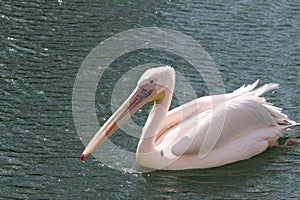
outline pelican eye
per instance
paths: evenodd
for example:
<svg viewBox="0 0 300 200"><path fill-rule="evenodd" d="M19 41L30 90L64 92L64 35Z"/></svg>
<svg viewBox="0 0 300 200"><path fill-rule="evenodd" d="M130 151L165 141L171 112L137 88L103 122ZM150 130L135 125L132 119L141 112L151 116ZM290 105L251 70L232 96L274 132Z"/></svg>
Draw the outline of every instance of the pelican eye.
<svg viewBox="0 0 300 200"><path fill-rule="evenodd" d="M149 82L149 84L152 84L150 85L154 84L154 80L152 78Z"/></svg>

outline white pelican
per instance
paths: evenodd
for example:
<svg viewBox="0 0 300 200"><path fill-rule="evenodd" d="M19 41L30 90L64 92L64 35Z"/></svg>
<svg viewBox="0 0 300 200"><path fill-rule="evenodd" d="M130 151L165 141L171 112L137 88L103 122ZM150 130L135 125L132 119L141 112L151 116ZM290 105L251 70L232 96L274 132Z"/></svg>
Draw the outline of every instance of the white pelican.
<svg viewBox="0 0 300 200"><path fill-rule="evenodd" d="M122 105L107 121L95 135L86 147L81 156L82 162L90 154L106 139L111 135L132 115L145 104L154 100L154 105L150 113L142 132L136 152L136 160L139 165L148 168L162 170L176 170L217 167L223 165L252 157L266 150L269 146L273 146L277 144L277 140L286 129L299 124L289 120L285 114L281 113L280 108L268 104L265 99L259 96L268 91L278 87L278 84L267 84L255 90L254 89L258 83L257 81L251 85L241 87L233 92L222 95L201 97L172 110L168 111L172 98L175 82L175 73L174 69L168 66L164 66L147 70L138 81L136 89L132 93ZM220 133L207 134L210 126L221 126ZM219 100L214 101L212 97L219 97Z"/></svg>

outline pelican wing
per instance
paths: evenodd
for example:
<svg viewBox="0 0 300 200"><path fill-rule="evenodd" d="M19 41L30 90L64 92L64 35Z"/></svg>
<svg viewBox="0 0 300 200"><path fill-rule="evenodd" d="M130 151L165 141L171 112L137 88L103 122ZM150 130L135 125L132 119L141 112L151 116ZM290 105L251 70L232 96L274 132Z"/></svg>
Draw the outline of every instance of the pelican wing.
<svg viewBox="0 0 300 200"><path fill-rule="evenodd" d="M203 97L184 105L181 109L181 116L185 115L188 117L180 123L179 122L175 123L177 119L175 113L179 113L180 109L170 111L168 118L173 120L173 124L169 122L169 129L165 128L165 132L161 134L157 141L158 148L163 149L169 149L176 156L187 154L207 154L214 148L220 147L246 134L250 134L258 129L267 128L273 129L283 122L287 125L294 122L288 120L287 116L281 113L279 108L266 103L265 99L258 96L269 90L276 88L278 84L268 84L261 87L256 90L252 89L257 85L257 81L253 84L245 87L242 87L230 94L226 94L224 100L213 107L211 99L209 103L208 97ZM192 111L192 106L194 106L194 111Z"/></svg>
<svg viewBox="0 0 300 200"><path fill-rule="evenodd" d="M195 115L213 108L231 99L241 96L259 96L268 91L274 89L278 87L278 84L267 84L255 90L252 90L258 85L259 79L255 82L247 86L244 85L238 89L237 89L231 93L224 94L211 96L204 96L189 102L181 106L175 108L167 113L166 122L163 128L158 135L157 139L164 133L171 128L181 123L186 120Z"/></svg>

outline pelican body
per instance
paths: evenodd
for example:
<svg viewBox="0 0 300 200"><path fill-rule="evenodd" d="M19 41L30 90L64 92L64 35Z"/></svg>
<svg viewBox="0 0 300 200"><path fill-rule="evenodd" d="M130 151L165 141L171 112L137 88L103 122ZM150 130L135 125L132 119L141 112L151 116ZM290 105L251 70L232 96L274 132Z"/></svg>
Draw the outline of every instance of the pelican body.
<svg viewBox="0 0 300 200"><path fill-rule="evenodd" d="M277 88L278 84L267 84L255 90L258 81L248 86L244 86L230 93L212 96L207 96L196 99L181 106L169 111L175 84L175 72L173 68L168 66L164 66L147 70L140 78L135 89L132 93L116 112L111 116L90 141L81 156L82 162L89 155L106 139L111 135L138 110L147 103L153 101L154 105L143 128L136 152L136 160L138 164L144 167L159 170L178 170L216 167L246 159L263 152L270 146L277 145L277 141L284 131L298 124L291 120L281 112L281 109L266 102L264 98L259 96L268 91Z"/></svg>

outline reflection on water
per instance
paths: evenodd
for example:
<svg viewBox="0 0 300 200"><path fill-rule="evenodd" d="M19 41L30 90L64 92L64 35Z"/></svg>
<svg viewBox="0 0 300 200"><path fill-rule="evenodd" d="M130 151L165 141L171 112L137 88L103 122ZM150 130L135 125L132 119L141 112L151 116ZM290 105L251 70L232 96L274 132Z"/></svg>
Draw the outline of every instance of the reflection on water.
<svg viewBox="0 0 300 200"><path fill-rule="evenodd" d="M134 28L156 26L176 30L190 36L200 43L210 54L219 67L227 91L231 91L241 85L251 83L260 78L263 83L278 82L282 88L266 95L267 99L284 110L294 121L300 121L299 104L300 85L299 54L299 23L300 5L299 1L260 2L244 1L233 2L175 1L140 2L136 1L121 2L117 1L52 1L46 2L38 0L24 1L1 1L0 18L1 22L0 81L0 94L1 104L0 111L1 143L0 180L0 199L73 199L78 198L105 199L199 199L299 199L299 146L281 146L272 148L260 155L248 160L213 169L172 172L154 172L146 174L127 173L114 170L90 158L83 166L78 158L84 148L75 129L72 114L72 91L77 72L86 55L102 41L120 32ZM111 112L110 106L111 88L128 68L155 61L176 66L190 83L199 97L208 93L201 77L191 69L185 60L175 55L159 50L142 50L124 55L115 61L106 72L104 79L98 86L96 107L99 123L102 124ZM118 132L111 140L134 152L137 138L124 136ZM283 144L288 137L299 139L299 126L287 133L279 143ZM138 124L142 125L147 116L148 109L144 109L133 120ZM172 107L179 105L175 98Z"/></svg>

